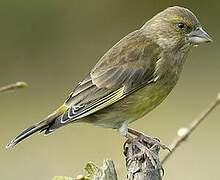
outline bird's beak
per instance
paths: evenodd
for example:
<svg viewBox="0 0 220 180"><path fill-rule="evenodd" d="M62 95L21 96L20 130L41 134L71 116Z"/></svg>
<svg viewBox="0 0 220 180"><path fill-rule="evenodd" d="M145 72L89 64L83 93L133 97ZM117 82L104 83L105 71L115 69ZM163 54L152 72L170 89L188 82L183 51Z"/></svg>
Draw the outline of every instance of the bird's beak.
<svg viewBox="0 0 220 180"><path fill-rule="evenodd" d="M198 28L190 33L189 33L187 37L188 37L188 41L193 44L197 44L195 45L206 42L210 42L214 41L212 39L206 31L205 30L204 31L202 27L198 27Z"/></svg>

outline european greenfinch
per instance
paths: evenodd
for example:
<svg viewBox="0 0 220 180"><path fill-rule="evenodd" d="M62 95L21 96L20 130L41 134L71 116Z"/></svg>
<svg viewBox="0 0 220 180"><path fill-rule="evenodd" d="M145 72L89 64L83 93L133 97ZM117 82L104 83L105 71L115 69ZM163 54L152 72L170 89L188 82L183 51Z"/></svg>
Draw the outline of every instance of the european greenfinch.
<svg viewBox="0 0 220 180"><path fill-rule="evenodd" d="M81 122L89 123L107 128L117 129L123 136L128 136L128 124L135 121L148 113L160 104L167 96L175 86L179 78L188 53L195 46L201 43L212 41L211 37L204 31L200 23L194 14L189 10L182 7L174 6L166 9L156 15L148 21L139 29L132 32L123 38L104 54L104 55L81 82L74 89L61 107L40 122L31 126L23 131L8 144L7 148L12 147L21 141L34 133L39 131L48 134L65 125Z"/></svg>

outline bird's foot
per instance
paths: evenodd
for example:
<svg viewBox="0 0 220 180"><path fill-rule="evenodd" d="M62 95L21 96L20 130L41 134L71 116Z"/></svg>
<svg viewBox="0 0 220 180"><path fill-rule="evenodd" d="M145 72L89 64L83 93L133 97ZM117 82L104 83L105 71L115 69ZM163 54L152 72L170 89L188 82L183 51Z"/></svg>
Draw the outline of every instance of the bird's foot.
<svg viewBox="0 0 220 180"><path fill-rule="evenodd" d="M154 137L148 136L150 135L145 135L144 133L137 131L133 129L128 128L128 133L129 133L137 137L138 141L145 141L145 142L160 146L163 150L169 150L167 151L171 152L170 148L166 145L161 143L160 140L160 139Z"/></svg>
<svg viewBox="0 0 220 180"><path fill-rule="evenodd" d="M138 137L134 138L128 135L127 138L128 138L125 144L124 145L124 152L126 152L126 147L130 144L132 144L135 152L132 156L132 160L136 160L140 161L145 159L147 158L150 162L152 164L153 168L158 169L163 171L163 169L160 161L159 158L158 154L155 153L159 152L160 146L157 144L151 141L146 141L146 139L144 140L145 139L140 140Z"/></svg>

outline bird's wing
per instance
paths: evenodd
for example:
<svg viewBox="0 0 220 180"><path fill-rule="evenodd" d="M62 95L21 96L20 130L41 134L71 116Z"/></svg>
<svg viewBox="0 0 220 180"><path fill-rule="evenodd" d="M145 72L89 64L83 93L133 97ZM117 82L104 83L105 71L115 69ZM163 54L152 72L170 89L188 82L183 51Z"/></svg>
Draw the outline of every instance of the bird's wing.
<svg viewBox="0 0 220 180"><path fill-rule="evenodd" d="M64 113L60 119L61 123L65 123L87 116L104 108L120 100L131 93L143 86L154 80L156 64L160 57L161 50L158 45L148 40L139 30L138 30L131 33L121 40L106 53L95 66L90 73L83 81L78 84L76 88L72 91L65 103L68 108L68 110Z"/></svg>

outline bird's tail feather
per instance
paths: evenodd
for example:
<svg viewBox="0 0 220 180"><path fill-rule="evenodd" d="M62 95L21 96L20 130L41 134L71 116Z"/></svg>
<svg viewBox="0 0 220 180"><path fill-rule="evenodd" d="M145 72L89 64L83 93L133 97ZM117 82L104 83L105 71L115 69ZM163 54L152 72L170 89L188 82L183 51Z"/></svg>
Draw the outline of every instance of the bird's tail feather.
<svg viewBox="0 0 220 180"><path fill-rule="evenodd" d="M42 131L48 128L50 123L49 122L48 120L44 120L40 122L31 126L30 127L25 129L17 136L6 145L6 148L11 148L13 147L18 143L28 137L36 132L41 131Z"/></svg>
<svg viewBox="0 0 220 180"><path fill-rule="evenodd" d="M43 131L47 132L50 127L55 121L57 117L58 117L63 113L65 112L67 108L64 103L64 105L61 106L55 111L46 118L38 123L33 125L28 128L24 129L22 132L6 145L6 148L11 148L13 147L20 142L26 138L37 132L41 132ZM49 133L45 133L47 134Z"/></svg>

